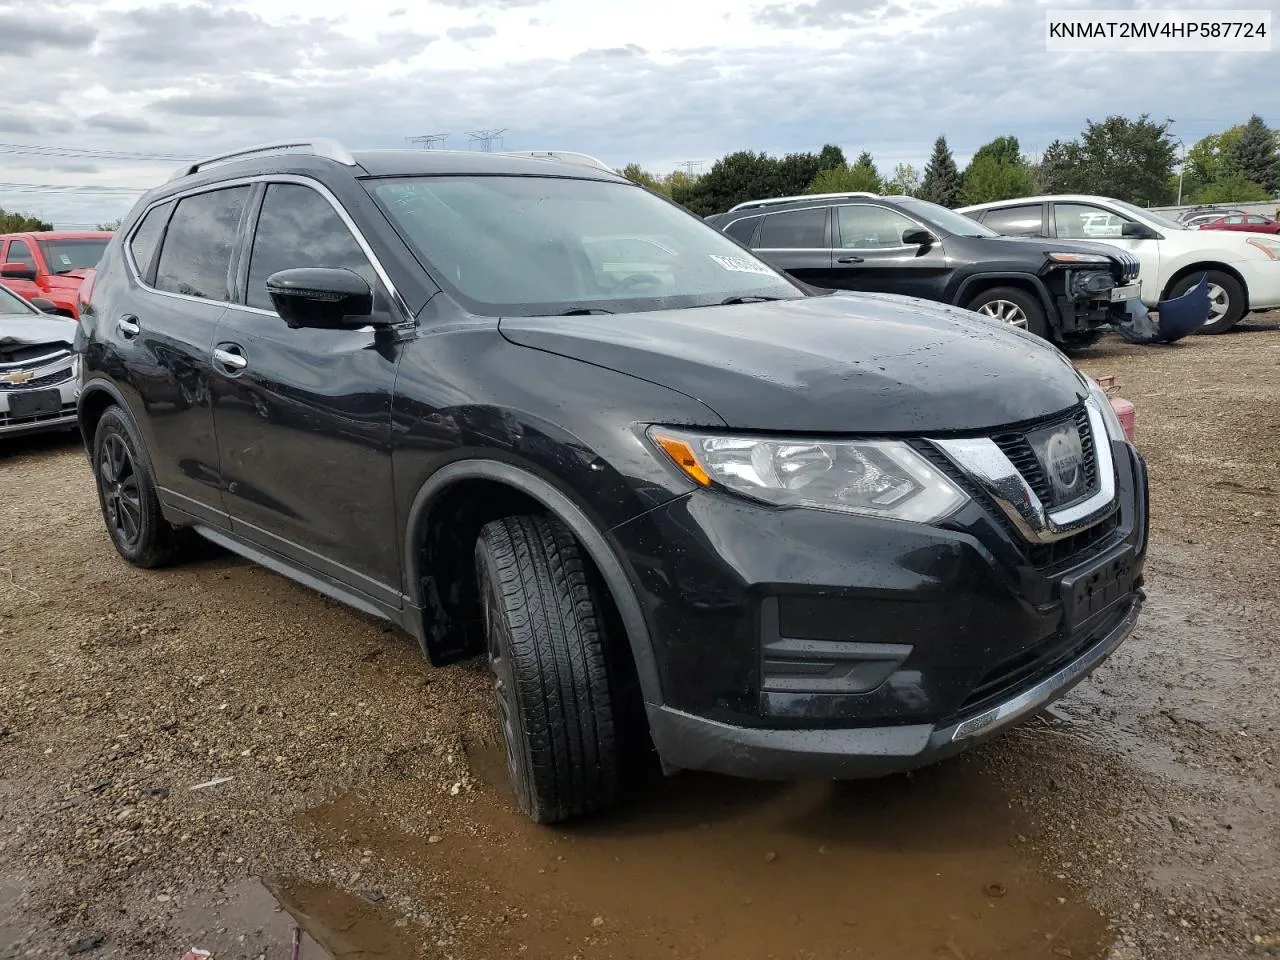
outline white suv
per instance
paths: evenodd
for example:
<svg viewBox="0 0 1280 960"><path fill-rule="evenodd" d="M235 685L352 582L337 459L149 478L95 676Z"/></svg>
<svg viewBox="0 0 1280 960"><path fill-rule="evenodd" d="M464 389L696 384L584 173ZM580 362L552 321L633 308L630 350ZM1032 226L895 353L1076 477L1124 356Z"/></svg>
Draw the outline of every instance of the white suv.
<svg viewBox="0 0 1280 960"><path fill-rule="evenodd" d="M1159 302L1185 293L1207 272L1210 297L1210 313L1201 333L1220 333L1235 325L1247 311L1280 307L1280 236L1242 232L1196 230L1153 212L1116 199L1082 195L1058 195L1007 200L959 208L961 212L1000 233L1101 241L1127 250L1140 259L1141 298L1148 307L1157 308Z"/></svg>

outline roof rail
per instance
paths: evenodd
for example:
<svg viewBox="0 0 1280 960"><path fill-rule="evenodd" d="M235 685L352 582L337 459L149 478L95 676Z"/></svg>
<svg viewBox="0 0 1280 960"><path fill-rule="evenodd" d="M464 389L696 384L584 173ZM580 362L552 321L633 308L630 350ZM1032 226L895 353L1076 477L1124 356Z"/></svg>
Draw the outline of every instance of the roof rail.
<svg viewBox="0 0 1280 960"><path fill-rule="evenodd" d="M294 148L306 148L303 153L332 160L347 166L355 166L356 162L350 151L338 141L326 138L310 138L266 143L204 158L183 167L170 179L174 180L194 174L203 168L214 163L236 159L262 153L284 152Z"/></svg>
<svg viewBox="0 0 1280 960"><path fill-rule="evenodd" d="M735 212L739 210L805 200L831 199L857 197L870 198L877 198L878 194L867 192L837 192L799 195L748 201L739 204L731 208L728 212Z"/></svg>
<svg viewBox="0 0 1280 960"><path fill-rule="evenodd" d="M584 153L567 151L539 150L526 150L524 151L501 151L502 155L513 156L524 156L592 167L612 173L617 173L614 169L599 159Z"/></svg>

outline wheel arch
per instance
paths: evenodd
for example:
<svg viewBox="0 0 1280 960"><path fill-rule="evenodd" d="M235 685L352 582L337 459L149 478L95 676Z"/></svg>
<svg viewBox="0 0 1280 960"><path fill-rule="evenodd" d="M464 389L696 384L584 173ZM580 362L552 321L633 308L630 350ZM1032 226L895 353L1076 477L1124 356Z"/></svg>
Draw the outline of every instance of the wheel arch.
<svg viewBox="0 0 1280 960"><path fill-rule="evenodd" d="M110 406L119 406L133 419L128 406L119 390L111 383L101 380L93 380L84 385L77 400L77 417L86 451L91 457L97 427L104 413Z"/></svg>
<svg viewBox="0 0 1280 960"><path fill-rule="evenodd" d="M1002 286L1012 286L1034 294L1045 311L1046 317L1051 328L1056 327L1058 312L1052 298L1042 280L1033 274L1022 272L998 272L976 274L965 278L958 286L952 300L953 304L962 307L970 300L987 290Z"/></svg>
<svg viewBox="0 0 1280 960"><path fill-rule="evenodd" d="M1161 291L1160 301L1168 299L1174 286L1189 275L1204 272L1214 271L1223 273L1233 278L1240 286L1244 294L1245 301L1243 310L1246 314L1249 310L1249 287L1242 274L1230 265L1216 261L1201 261L1181 267L1172 274Z"/></svg>
<svg viewBox="0 0 1280 960"><path fill-rule="evenodd" d="M422 626L418 636L429 659L436 664L457 658L458 650L442 646L427 622L442 602L427 548L431 538L433 513L467 485L496 485L488 490L504 490L513 495L513 503L533 504L560 520L575 537L594 565L614 606L633 661L644 701L653 704L662 704L660 679L649 629L626 567L603 529L578 502L548 480L519 465L491 459L477 459L452 462L433 473L416 493L406 520L403 539L403 561L408 596L414 607L423 610Z"/></svg>

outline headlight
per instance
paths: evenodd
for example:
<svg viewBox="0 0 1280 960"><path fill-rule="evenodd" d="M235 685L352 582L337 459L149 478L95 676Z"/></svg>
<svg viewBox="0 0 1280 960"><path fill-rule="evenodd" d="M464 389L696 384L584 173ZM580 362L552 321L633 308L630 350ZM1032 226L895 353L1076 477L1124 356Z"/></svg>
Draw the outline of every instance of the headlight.
<svg viewBox="0 0 1280 960"><path fill-rule="evenodd" d="M947 517L967 501L967 495L906 444L894 441L827 441L696 434L660 427L651 427L647 435L688 476L703 487L716 483L734 492L780 506L795 506L926 523Z"/></svg>
<svg viewBox="0 0 1280 960"><path fill-rule="evenodd" d="M1088 376L1081 374L1082 378L1088 387L1090 395L1098 405L1105 425L1108 436L1112 441L1127 442L1127 436L1117 414L1111 404L1110 399L1098 383Z"/></svg>
<svg viewBox="0 0 1280 960"><path fill-rule="evenodd" d="M1246 242L1252 245L1261 251L1273 261L1280 260L1280 241L1264 237L1247 237Z"/></svg>
<svg viewBox="0 0 1280 960"><path fill-rule="evenodd" d="M1058 263L1087 264L1091 265L1100 264L1110 264L1110 258L1104 255L1061 252L1052 252L1047 255L1050 261Z"/></svg>

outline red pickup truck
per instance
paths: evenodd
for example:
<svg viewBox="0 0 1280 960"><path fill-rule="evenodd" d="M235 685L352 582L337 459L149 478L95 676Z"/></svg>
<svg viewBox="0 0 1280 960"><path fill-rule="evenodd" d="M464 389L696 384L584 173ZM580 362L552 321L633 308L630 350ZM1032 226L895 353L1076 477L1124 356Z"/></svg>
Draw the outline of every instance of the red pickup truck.
<svg viewBox="0 0 1280 960"><path fill-rule="evenodd" d="M59 314L79 319L77 294L83 281L95 268L112 235L108 232L83 232L49 231L0 235L0 284L26 299L43 298L53 302Z"/></svg>

